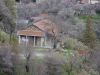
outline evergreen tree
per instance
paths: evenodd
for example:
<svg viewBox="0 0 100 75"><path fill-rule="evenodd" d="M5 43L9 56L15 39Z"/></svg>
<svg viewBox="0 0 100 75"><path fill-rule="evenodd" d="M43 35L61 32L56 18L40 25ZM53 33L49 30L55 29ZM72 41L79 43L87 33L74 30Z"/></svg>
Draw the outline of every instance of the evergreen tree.
<svg viewBox="0 0 100 75"><path fill-rule="evenodd" d="M14 32L16 23L16 7L15 0L6 0L4 1L6 6L10 12L10 17L8 18L10 22L9 21L10 30L10 34L12 34Z"/></svg>
<svg viewBox="0 0 100 75"><path fill-rule="evenodd" d="M83 35L83 42L88 46L91 48L94 48L96 43L97 38L96 40L96 34L94 30L93 29L92 23L93 25L92 20L90 16L87 18L87 21L86 28Z"/></svg>

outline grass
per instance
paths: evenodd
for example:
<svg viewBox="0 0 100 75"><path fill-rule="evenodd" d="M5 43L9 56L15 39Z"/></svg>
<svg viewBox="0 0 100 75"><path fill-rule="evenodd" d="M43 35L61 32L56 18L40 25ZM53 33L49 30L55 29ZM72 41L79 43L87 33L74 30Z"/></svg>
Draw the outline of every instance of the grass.
<svg viewBox="0 0 100 75"><path fill-rule="evenodd" d="M95 21L100 21L100 14L95 15L97 16L92 16L92 20ZM81 19L85 21L86 22L88 18L88 16L79 16L79 19Z"/></svg>
<svg viewBox="0 0 100 75"><path fill-rule="evenodd" d="M94 21L95 20L99 20L100 22L100 14L99 14L95 16L93 16Z"/></svg>
<svg viewBox="0 0 100 75"><path fill-rule="evenodd" d="M45 52L49 50L48 48L35 48L34 50L38 52Z"/></svg>

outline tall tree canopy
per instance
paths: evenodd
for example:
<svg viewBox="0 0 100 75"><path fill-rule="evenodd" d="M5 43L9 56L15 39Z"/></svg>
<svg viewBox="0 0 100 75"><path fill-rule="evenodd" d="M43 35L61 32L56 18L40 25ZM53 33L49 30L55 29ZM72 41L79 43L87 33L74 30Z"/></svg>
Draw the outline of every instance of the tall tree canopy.
<svg viewBox="0 0 100 75"><path fill-rule="evenodd" d="M95 44L97 39L95 38L97 38L94 30L93 29L91 17L88 17L86 27L86 29L83 36L83 42L88 46L91 48L94 48Z"/></svg>
<svg viewBox="0 0 100 75"><path fill-rule="evenodd" d="M16 23L16 4L14 0L0 0L0 28L6 32L11 34L12 33L14 32Z"/></svg>

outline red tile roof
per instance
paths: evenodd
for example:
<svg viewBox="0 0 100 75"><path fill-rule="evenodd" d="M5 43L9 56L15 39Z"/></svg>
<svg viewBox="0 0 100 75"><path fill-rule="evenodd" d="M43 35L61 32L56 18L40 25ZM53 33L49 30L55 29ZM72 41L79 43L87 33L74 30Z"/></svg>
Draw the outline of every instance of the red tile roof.
<svg viewBox="0 0 100 75"><path fill-rule="evenodd" d="M42 30L37 27L38 26L30 25L32 26L28 26L26 29L18 31L17 34L18 35L33 36L44 36L45 34Z"/></svg>
<svg viewBox="0 0 100 75"><path fill-rule="evenodd" d="M38 17L32 17L32 18L37 20L37 22L35 22L34 24L26 28L27 29L21 30L21 31L18 31L18 33L17 33L18 35L26 35L26 36L44 36L45 33L44 32L50 33L49 34L53 34L53 32L56 34L58 33L58 28L57 28L57 25L48 19L45 18L41 18L41 17L47 17L48 16L48 14L42 14L42 15L40 15ZM52 31L54 31L52 32Z"/></svg>
<svg viewBox="0 0 100 75"><path fill-rule="evenodd" d="M18 31L17 35L18 34L19 35L32 36L44 36L44 33L42 32L30 30L21 30L23 31Z"/></svg>
<svg viewBox="0 0 100 75"><path fill-rule="evenodd" d="M56 24L47 19L43 19L45 20L42 20L38 22L34 23L34 25L35 25L42 30L51 34L54 32L56 35L58 33L58 29ZM52 31L53 31L53 32L52 33Z"/></svg>

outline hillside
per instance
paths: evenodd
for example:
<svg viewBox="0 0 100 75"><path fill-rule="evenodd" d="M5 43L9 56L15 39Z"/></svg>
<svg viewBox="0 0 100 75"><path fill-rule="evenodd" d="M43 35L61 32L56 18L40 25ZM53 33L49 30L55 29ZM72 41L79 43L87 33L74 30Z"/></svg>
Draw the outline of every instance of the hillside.
<svg viewBox="0 0 100 75"><path fill-rule="evenodd" d="M95 3L94 0L0 0L0 75L100 75L100 23L100 2L95 0Z"/></svg>

